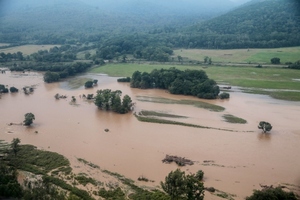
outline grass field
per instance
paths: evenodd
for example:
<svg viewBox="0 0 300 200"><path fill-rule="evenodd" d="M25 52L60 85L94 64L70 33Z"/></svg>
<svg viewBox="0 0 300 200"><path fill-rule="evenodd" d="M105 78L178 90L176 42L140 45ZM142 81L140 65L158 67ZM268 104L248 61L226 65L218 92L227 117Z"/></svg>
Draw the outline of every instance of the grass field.
<svg viewBox="0 0 300 200"><path fill-rule="evenodd" d="M262 49L241 49L219 50L193 49L183 49L175 50L174 53L175 61L178 55L183 56L184 60L188 60L203 61L205 56L211 57L213 62L232 63L253 63L270 64L270 58L277 57L281 59L281 63L291 62L295 62L300 59L300 47L290 47L288 48L284 48Z"/></svg>
<svg viewBox="0 0 300 200"><path fill-rule="evenodd" d="M244 67L220 66L212 66L205 68L200 66L192 65L171 65L131 64L108 64L97 68L93 68L90 72L97 73L103 73L107 74L111 76L124 77L129 76L130 78L134 71L150 72L154 69L158 69L165 68L175 67L181 70L190 69L204 70L210 78L216 80L218 84L224 84L243 87L248 92L262 94L266 94L278 99L300 101L300 80L296 80L300 78L300 70L295 70L283 68L266 68ZM291 90L293 91L286 91Z"/></svg>
<svg viewBox="0 0 300 200"><path fill-rule="evenodd" d="M24 46L9 47L11 48L0 49L0 53L3 52L7 54L8 53L17 53L19 51L23 53L23 55L29 55L33 53L38 52L40 50L49 50L49 49L54 47L55 46L59 47L62 45L22 45Z"/></svg>

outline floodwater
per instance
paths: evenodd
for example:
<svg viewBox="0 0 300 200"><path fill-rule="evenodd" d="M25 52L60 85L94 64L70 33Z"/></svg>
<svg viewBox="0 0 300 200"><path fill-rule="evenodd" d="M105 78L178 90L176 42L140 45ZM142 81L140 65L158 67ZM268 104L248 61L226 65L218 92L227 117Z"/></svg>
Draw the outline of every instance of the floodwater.
<svg viewBox="0 0 300 200"><path fill-rule="evenodd" d="M213 112L189 105L165 104L137 101L136 96L163 97L162 98L200 100L196 98L178 95L172 95L162 90L149 90L131 89L127 83L118 83L115 78L103 75L87 74L77 78L92 78L98 80L98 86L92 89L85 89L81 87L74 89L66 82L47 84L43 82L42 75L34 72L18 73L0 74L0 83L19 88L34 85L35 91L31 95L26 95L21 91L16 94L2 94L0 101L0 138L9 142L14 138L19 137L22 144L32 144L40 148L60 153L66 156L74 168L75 158L82 158L98 165L103 169L119 173L134 180L142 175L156 182L144 184L157 186L170 171L178 167L174 164L163 164L161 161L166 154L184 157L195 161L195 165L182 167L183 170L194 173L200 169L204 171L204 185L235 195L234 199L242 199L252 194L252 189L260 189L259 184L268 185L288 184L299 190L300 180L300 127L299 123L300 109L300 103L276 100L266 96L231 92L230 100L219 100L205 101L227 108L222 112ZM135 111L144 110L151 110L189 117L179 120L184 122L217 128L233 130L229 131L210 129L205 129L139 122L132 113L122 115L98 110L94 104L79 97L79 95L93 93L100 89L123 90L123 95L128 94L136 102ZM8 126L10 122L17 123L23 122L26 112L32 112L36 119L31 128L18 125ZM221 116L225 114L231 114L247 120L248 124L231 124L224 121ZM262 134L257 125L262 120L270 122L274 127L270 134ZM55 100L54 94L68 95L67 99ZM219 199L219 197L212 196L207 191L205 199ZM75 105L70 103L71 96L75 96L77 100ZM110 132L104 132L107 127ZM209 160L209 165L203 165Z"/></svg>

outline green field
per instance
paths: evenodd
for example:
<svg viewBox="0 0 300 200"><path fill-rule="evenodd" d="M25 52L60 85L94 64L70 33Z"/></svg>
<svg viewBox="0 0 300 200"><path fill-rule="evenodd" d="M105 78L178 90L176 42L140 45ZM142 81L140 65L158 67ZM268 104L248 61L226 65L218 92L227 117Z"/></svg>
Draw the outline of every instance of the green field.
<svg viewBox="0 0 300 200"><path fill-rule="evenodd" d="M204 70L208 75L211 78L217 81L218 84L224 84L234 86L238 86L242 87L247 92L262 94L266 94L279 99L287 100L300 101L300 83L299 79L300 75L300 70L295 70L283 68L266 68L244 67L220 66L212 66L205 68L200 66L192 65L171 65L131 64L108 64L100 67L94 68L89 72L98 73L103 73L107 74L111 76L124 77L128 76L131 77L132 73L137 70L143 72L150 72L154 69L158 69L165 68L175 67L181 70L190 69ZM287 90L293 90L291 91L285 91Z"/></svg>
<svg viewBox="0 0 300 200"><path fill-rule="evenodd" d="M281 63L284 64L287 62L297 62L300 58L300 47L287 47L289 48L284 48L262 49L241 49L219 50L193 49L180 49L174 51L174 60L178 61L177 60L178 55L182 56L185 61L188 60L200 61L203 62L205 56L211 57L213 62L230 63L253 63L270 64L270 58L277 57L281 59Z"/></svg>

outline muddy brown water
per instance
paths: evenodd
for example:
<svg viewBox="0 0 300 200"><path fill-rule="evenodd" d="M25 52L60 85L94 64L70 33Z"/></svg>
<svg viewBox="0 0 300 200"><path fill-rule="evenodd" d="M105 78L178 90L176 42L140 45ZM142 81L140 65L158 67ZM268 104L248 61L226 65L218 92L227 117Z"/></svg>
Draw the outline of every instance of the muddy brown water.
<svg viewBox="0 0 300 200"><path fill-rule="evenodd" d="M269 185L288 184L296 186L300 186L300 127L299 123L300 109L300 103L276 100L265 96L232 92L230 100L223 101L219 100L206 101L226 108L225 112L212 112L189 105L165 104L137 101L136 96L164 97L162 98L200 100L196 98L178 95L172 95L162 90L147 90L131 89L127 83L117 83L116 78L109 77L104 75L88 74L75 78L92 78L98 80L98 86L92 89L85 89L81 87L72 90L67 81L59 83L47 84L43 83L42 75L34 72L17 73L0 74L0 84L16 87L20 89L25 86L34 85L36 89L33 94L26 95L21 91L16 94L2 94L0 101L0 139L10 142L14 138L19 137L23 144L32 144L42 149L53 151L64 155L71 160L72 168L77 158L82 158L98 165L103 169L119 173L134 180L142 175L156 182L146 185L157 186L170 171L178 167L174 164L164 164L160 161L168 154L185 157L195 161L195 165L182 167L187 173L194 172L200 169L204 171L205 175L204 183L206 187L214 187L222 191L236 195L234 199L243 199L251 194L253 189L260 189L259 184ZM179 120L184 122L225 129L230 129L235 131L225 131L139 122L131 113L123 115L98 110L94 104L79 97L79 95L93 93L100 89L108 88L114 90L118 89L129 95L136 102L135 111L143 110L151 110L186 116L189 118ZM15 126L7 126L10 122L18 123L22 122L26 112L32 112L36 118L32 127ZM247 120L248 124L231 124L223 121L222 114L231 114ZM266 120L274 126L270 134L262 134L257 126L260 120ZM54 100L55 93L67 95L67 99ZM77 100L76 105L70 103L71 96L75 96ZM219 199L215 196L211 196L206 193L206 199ZM208 165L204 165L207 160L211 161ZM107 127L110 132L104 132Z"/></svg>

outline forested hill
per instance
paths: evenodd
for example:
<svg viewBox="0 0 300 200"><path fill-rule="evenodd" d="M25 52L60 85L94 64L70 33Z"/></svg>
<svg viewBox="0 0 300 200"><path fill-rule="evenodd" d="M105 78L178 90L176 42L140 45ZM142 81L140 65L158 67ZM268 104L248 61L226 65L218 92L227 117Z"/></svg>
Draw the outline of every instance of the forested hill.
<svg viewBox="0 0 300 200"><path fill-rule="evenodd" d="M202 0L200 4L198 0L167 0L163 1L157 0L79 0L37 0L0 0L0 42L6 42L11 43L23 41L39 43L60 43L70 42L70 40L91 40L87 38L93 36L92 42L99 39L99 38L124 35L124 34L143 33L149 31L154 32L164 29L168 32L180 29L184 26L191 25L203 20L208 19L226 12L237 5L228 0Z"/></svg>
<svg viewBox="0 0 300 200"><path fill-rule="evenodd" d="M300 0L253 0L235 10L223 15L194 26L190 27L188 32L194 37L190 37L191 47L223 48L252 48L250 47L263 48L268 47L268 48L288 46L300 46ZM198 41L195 44L194 41Z"/></svg>

